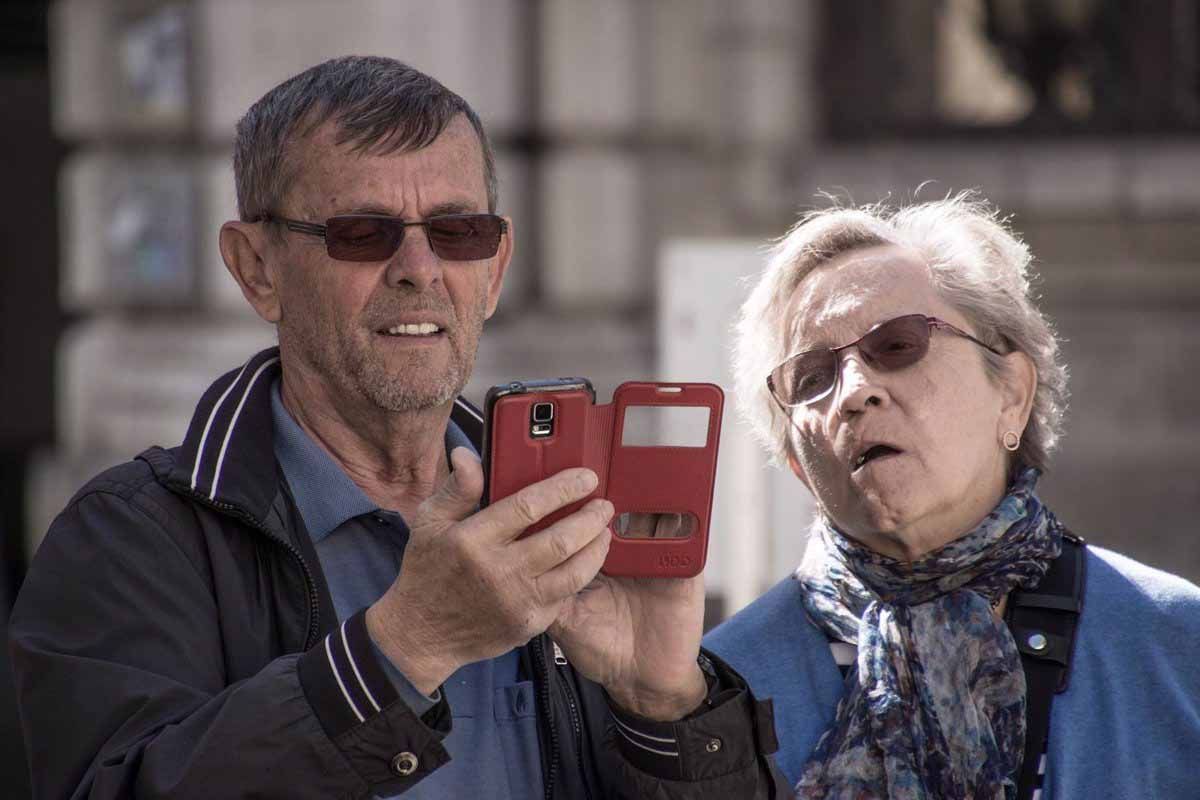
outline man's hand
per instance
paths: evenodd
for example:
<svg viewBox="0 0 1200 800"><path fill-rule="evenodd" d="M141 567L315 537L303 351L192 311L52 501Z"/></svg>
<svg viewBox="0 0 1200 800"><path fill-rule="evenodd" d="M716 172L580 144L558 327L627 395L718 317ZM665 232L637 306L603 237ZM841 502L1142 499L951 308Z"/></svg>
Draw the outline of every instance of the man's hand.
<svg viewBox="0 0 1200 800"><path fill-rule="evenodd" d="M611 535L607 527L614 510L608 500L596 499L542 531L518 541L520 533L549 514L587 496L597 485L596 475L588 469L567 469L475 513L482 492L483 476L479 462L464 448L456 448L450 456L454 469L444 484L420 506L413 520L401 570L393 585L365 614L371 638L419 691L429 695L461 665L501 655L541 633L559 616L565 604L593 580L607 555Z"/></svg>
<svg viewBox="0 0 1200 800"><path fill-rule="evenodd" d="M589 587L566 603L550 631L576 669L583 675L604 686L615 702L622 708L648 718L665 721L680 719L700 705L707 693L707 683L697 663L703 627L704 587L702 575L691 578L617 578L600 575Z"/></svg>

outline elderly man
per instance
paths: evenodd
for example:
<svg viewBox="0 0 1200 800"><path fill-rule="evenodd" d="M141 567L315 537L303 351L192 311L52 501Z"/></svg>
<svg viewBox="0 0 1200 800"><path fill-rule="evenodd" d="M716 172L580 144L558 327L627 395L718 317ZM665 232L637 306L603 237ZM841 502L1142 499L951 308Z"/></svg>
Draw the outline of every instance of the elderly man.
<svg viewBox="0 0 1200 800"><path fill-rule="evenodd" d="M36 788L43 797L490 797L767 797L773 791L771 714L722 663L699 653L703 588L700 580L619 580L597 575L609 547L611 504L599 497L537 535L517 538L528 525L595 490L597 476L585 469L567 470L481 511L480 414L458 396L471 372L483 323L495 310L515 242L512 221L498 215L493 156L478 117L462 99L427 76L390 59L349 57L316 66L269 91L239 123L234 163L241 219L220 229L223 259L257 314L278 327L279 345L220 378L203 396L182 447L153 449L89 482L55 521L30 571L10 628L25 730Z"/></svg>

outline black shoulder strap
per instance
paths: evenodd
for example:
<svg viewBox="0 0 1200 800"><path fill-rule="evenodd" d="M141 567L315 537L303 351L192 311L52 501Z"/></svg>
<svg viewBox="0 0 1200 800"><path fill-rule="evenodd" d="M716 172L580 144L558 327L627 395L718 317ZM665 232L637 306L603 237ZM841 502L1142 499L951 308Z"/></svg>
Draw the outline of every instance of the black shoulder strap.
<svg viewBox="0 0 1200 800"><path fill-rule="evenodd" d="M1053 696L1067 689L1071 661L1082 604L1086 575L1085 541L1064 530L1061 554L1051 565L1041 582L1032 590L1019 590L1010 595L1005 617L1020 651L1027 684L1025 749L1018 785L1018 799L1025 800L1032 797L1042 769L1041 760L1047 740Z"/></svg>

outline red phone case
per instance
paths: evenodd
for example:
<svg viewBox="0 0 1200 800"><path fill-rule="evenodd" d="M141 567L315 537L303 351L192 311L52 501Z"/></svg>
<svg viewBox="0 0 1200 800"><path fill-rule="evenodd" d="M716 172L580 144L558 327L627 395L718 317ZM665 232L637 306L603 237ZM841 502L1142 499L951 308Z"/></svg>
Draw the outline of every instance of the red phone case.
<svg viewBox="0 0 1200 800"><path fill-rule="evenodd" d="M610 404L594 405L589 389L532 391L501 395L490 404L488 450L489 503L493 503L537 481L570 467L585 466L596 472L600 484L592 494L531 526L524 535L543 529L579 508L592 497L605 497L615 505L615 518L625 512L675 513L692 514L696 529L683 538L627 538L615 534L602 571L613 576L691 577L702 571L705 563L724 396L720 388L714 384L628 382L618 387ZM703 447L665 446L630 446L622 444L626 409L637 406L667 406L706 407L709 412ZM552 400L558 424L550 437L534 439L530 432L532 405Z"/></svg>

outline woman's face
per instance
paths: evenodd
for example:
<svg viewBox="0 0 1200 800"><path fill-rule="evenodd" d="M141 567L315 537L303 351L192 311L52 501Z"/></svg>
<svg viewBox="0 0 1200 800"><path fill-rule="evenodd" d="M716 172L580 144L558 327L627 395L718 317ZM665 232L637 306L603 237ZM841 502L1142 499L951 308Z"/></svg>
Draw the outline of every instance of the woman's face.
<svg viewBox="0 0 1200 800"><path fill-rule="evenodd" d="M794 470L812 491L821 509L842 531L879 552L908 561L970 531L998 502L1006 487L1007 458L1000 441L1005 431L1023 432L1037 379L1032 362L1021 353L1007 356L1009 374L997 385L985 372L983 348L969 340L941 330L932 331L928 354L916 364L887 373L866 362L857 346L840 351L838 384L828 396L793 411ZM936 317L976 336L978 332L936 292L928 267L915 252L891 245L851 251L815 269L798 287L785 318L791 322L790 353L853 342L876 325L899 316L918 313ZM858 466L859 455L876 445L890 446L872 452L883 454Z"/></svg>

